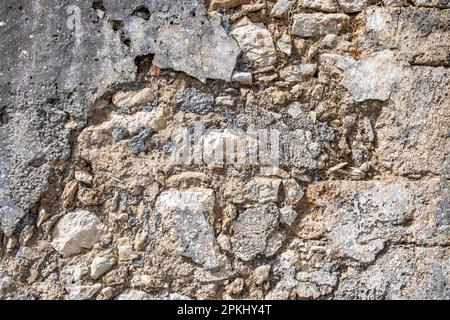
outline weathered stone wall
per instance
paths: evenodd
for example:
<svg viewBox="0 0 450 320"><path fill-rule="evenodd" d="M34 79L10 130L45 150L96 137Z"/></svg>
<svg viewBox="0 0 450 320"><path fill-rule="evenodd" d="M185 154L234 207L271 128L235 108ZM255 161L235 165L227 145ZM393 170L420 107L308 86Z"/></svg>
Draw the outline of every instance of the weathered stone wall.
<svg viewBox="0 0 450 320"><path fill-rule="evenodd" d="M450 299L450 229L449 180L450 2L446 0L209 0L2 0L0 19L0 253L0 299L187 299L245 298L262 299ZM193 157L203 153L203 161L177 162L173 159L185 155L179 143L188 132L205 145L222 147L223 141L243 142L245 146L262 141L251 130L264 129L279 133L279 167L270 167L273 154L249 154L237 147L233 155L254 161L213 163L205 150L192 150ZM205 134L197 137L199 123Z"/></svg>

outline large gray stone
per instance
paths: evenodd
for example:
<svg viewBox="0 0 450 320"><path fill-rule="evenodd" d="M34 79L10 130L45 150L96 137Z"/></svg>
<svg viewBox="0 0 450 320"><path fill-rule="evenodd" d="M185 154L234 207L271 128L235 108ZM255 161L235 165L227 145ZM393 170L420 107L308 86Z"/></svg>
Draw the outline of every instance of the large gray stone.
<svg viewBox="0 0 450 320"><path fill-rule="evenodd" d="M359 271L355 270L347 274L346 278L341 280L335 291L335 298L340 299L385 299L389 300L408 299L447 300L450 298L449 281L449 267L448 258L449 250L441 247L423 247L413 248L406 246L393 246L372 265L366 269Z"/></svg>
<svg viewBox="0 0 450 320"><path fill-rule="evenodd" d="M381 7L374 7L368 9L364 12L365 24L358 36L358 41L361 45L358 50L362 52L368 53L385 49L395 49L398 53L399 58L414 65L439 66L446 66L450 65L450 56L448 53L448 44L450 41L450 34L447 29L450 16L450 10L441 10L434 8L416 8L410 7L406 9L390 7L385 8Z"/></svg>
<svg viewBox="0 0 450 320"><path fill-rule="evenodd" d="M81 253L83 249L91 249L93 245L97 243L106 230L105 227L97 216L86 210L79 209L63 216L58 222L54 228L52 246L65 257L69 257Z"/></svg>

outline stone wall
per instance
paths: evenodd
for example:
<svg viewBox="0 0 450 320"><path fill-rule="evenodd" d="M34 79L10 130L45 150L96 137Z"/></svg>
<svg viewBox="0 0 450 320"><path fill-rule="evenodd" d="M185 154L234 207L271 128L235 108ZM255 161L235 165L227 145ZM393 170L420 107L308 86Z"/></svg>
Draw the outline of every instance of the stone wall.
<svg viewBox="0 0 450 320"><path fill-rule="evenodd" d="M425 299L450 299L449 111L450 71L450 2L446 0L163 0L3 0L0 16L0 184L0 299ZM226 153L218 163L208 151L223 149ZM196 142L190 150L181 144L188 138ZM265 140L258 132L276 133ZM266 141L271 152L261 152Z"/></svg>

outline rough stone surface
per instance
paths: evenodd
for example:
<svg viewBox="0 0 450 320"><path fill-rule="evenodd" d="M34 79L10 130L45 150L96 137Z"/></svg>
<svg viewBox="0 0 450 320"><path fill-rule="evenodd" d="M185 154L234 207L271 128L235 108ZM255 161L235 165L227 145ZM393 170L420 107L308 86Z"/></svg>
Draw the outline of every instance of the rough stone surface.
<svg viewBox="0 0 450 320"><path fill-rule="evenodd" d="M161 69L172 69L185 72L203 81L209 78L229 81L239 52L239 48L234 40L228 36L221 24L221 16L214 14L208 15L201 1L177 0L173 1L160 1L152 2L149 6L149 10L157 14L151 14L148 20L137 17L129 18L125 15L132 13L130 3L117 3L113 1L104 1L106 12L111 12L113 19L122 20L127 19L124 29L131 42L131 50L137 55L155 54L153 63ZM194 29L198 32L189 32ZM221 60L220 64L215 63ZM134 8L139 7L135 4ZM188 58L193 56L197 58Z"/></svg>
<svg viewBox="0 0 450 320"><path fill-rule="evenodd" d="M367 52L374 51L378 51L382 48L388 49L393 48L397 48L401 53L398 57L413 65L436 66L448 66L450 63L447 44L450 40L450 35L448 31L448 24L449 10L439 10L435 8L422 8L401 10L400 8L387 8L385 9L376 7L368 9L364 16L365 20L364 31L360 33L358 40L361 44L361 49Z"/></svg>
<svg viewBox="0 0 450 320"><path fill-rule="evenodd" d="M92 298L101 288L101 284L98 283L91 286L71 286L67 288L68 292L69 292L68 299L71 300L88 300Z"/></svg>
<svg viewBox="0 0 450 320"><path fill-rule="evenodd" d="M0 226L3 233L7 236L11 236L20 220L26 215L26 212L20 208L11 203L3 202L0 208Z"/></svg>
<svg viewBox="0 0 450 320"><path fill-rule="evenodd" d="M233 228L232 247L232 252L238 257L245 261L250 261L259 255L264 253L266 249L268 240L271 234L276 229L279 213L277 207L270 204L268 205L262 205L251 208L239 215Z"/></svg>
<svg viewBox="0 0 450 320"><path fill-rule="evenodd" d="M250 0L212 0L210 4L210 8L214 10L218 8L219 7L233 8L241 5L250 3Z"/></svg>
<svg viewBox="0 0 450 320"><path fill-rule="evenodd" d="M402 73L401 66L395 60L394 53L390 51L383 51L356 63L344 71L343 85L348 89L355 101L361 102L367 100L378 100L385 101L389 99L393 85L402 78Z"/></svg>
<svg viewBox="0 0 450 320"><path fill-rule="evenodd" d="M232 81L235 81L240 83L244 85L252 85L253 81L252 74L248 72L235 72L232 77Z"/></svg>
<svg viewBox="0 0 450 320"><path fill-rule="evenodd" d="M276 51L273 39L270 33L265 26L252 23L251 21L243 21L232 30L233 37L234 36L250 61L257 67L266 67L274 64L277 58Z"/></svg>
<svg viewBox="0 0 450 320"><path fill-rule="evenodd" d="M311 216L303 220L301 229L310 237L314 237L320 234L330 239L337 255L343 258L350 258L361 263L371 263L376 259L377 255L386 245L414 243L426 246L446 246L448 227L442 219L448 212L444 213L446 209L441 206L448 201L448 195L440 191L448 189L448 181L440 179L430 179L422 187L416 182L410 182L405 178L397 181L359 182L347 182L339 184L339 192L333 185L329 186L332 191L325 195L329 200L325 203L317 198L316 203L323 213L322 217L317 216L317 220ZM328 188L323 183L310 187L308 196L312 199ZM342 199L352 199L353 204L342 205Z"/></svg>
<svg viewBox="0 0 450 320"><path fill-rule="evenodd" d="M342 8L344 12L348 13L352 13L359 12L363 10L375 2L376 1L370 0L339 0L339 4L340 8Z"/></svg>
<svg viewBox="0 0 450 320"><path fill-rule="evenodd" d="M115 258L109 257L98 257L93 260L91 265L90 268L90 273L92 280L96 280L100 278L106 273L111 270L111 269L117 262Z"/></svg>
<svg viewBox="0 0 450 320"><path fill-rule="evenodd" d="M0 16L0 178L0 299L56 300L315 299L415 299L446 300L450 299L449 186L449 28L450 14L448 0L387 1L345 0L255 0L164 0L21 1L3 0Z"/></svg>
<svg viewBox="0 0 450 320"><path fill-rule="evenodd" d="M182 255L190 258L195 262L203 266L208 269L213 269L219 267L221 263L215 248L215 240L213 230L206 220L204 214L200 211L195 212L185 211L181 211L176 213L173 224L179 237L177 247L177 251Z"/></svg>
<svg viewBox="0 0 450 320"><path fill-rule="evenodd" d="M343 23L349 19L348 15L342 14L333 14L314 13L310 14L296 14L293 19L294 21L292 29L292 33L297 36L306 38L324 35L331 33L337 34L341 31L343 27Z"/></svg>
<svg viewBox="0 0 450 320"><path fill-rule="evenodd" d="M134 106L144 104L153 101L154 97L152 90L149 88L145 88L134 92L133 91L129 92L119 92L115 94L112 98L112 102L117 108Z"/></svg>
<svg viewBox="0 0 450 320"><path fill-rule="evenodd" d="M447 0L413 0L413 2L415 6L424 7L429 7L446 8L450 8L450 2Z"/></svg>
<svg viewBox="0 0 450 320"><path fill-rule="evenodd" d="M181 110L188 112L196 113L201 114L205 114L213 110L215 102L213 95L199 92L194 88L188 88L183 94L183 102L181 106Z"/></svg>
<svg viewBox="0 0 450 320"><path fill-rule="evenodd" d="M322 12L328 12L330 13L337 12L338 8L339 8L338 4L336 0L301 0L299 4L302 8L313 9L318 10Z"/></svg>
<svg viewBox="0 0 450 320"><path fill-rule="evenodd" d="M287 67L280 72L280 77L286 81L291 82L300 82L303 77L312 76L315 74L317 67L315 64L302 64L300 65L294 65Z"/></svg>

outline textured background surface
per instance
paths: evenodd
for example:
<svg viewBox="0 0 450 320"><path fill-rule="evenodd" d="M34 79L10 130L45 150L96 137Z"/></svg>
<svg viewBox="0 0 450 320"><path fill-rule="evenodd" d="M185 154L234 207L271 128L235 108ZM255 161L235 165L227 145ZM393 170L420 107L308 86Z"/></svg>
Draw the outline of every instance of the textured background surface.
<svg viewBox="0 0 450 320"><path fill-rule="evenodd" d="M229 298L282 299L450 299L449 169L450 7L449 0L384 0L276 0L165 0L80 1L72 0L2 0L0 19L0 253L0 299L198 299ZM204 140L217 145L224 137L242 141L242 131L252 128L280 131L280 168L273 170L259 162L243 164L175 164L170 156L178 151L173 133L183 127L192 132L197 122L207 131Z"/></svg>

